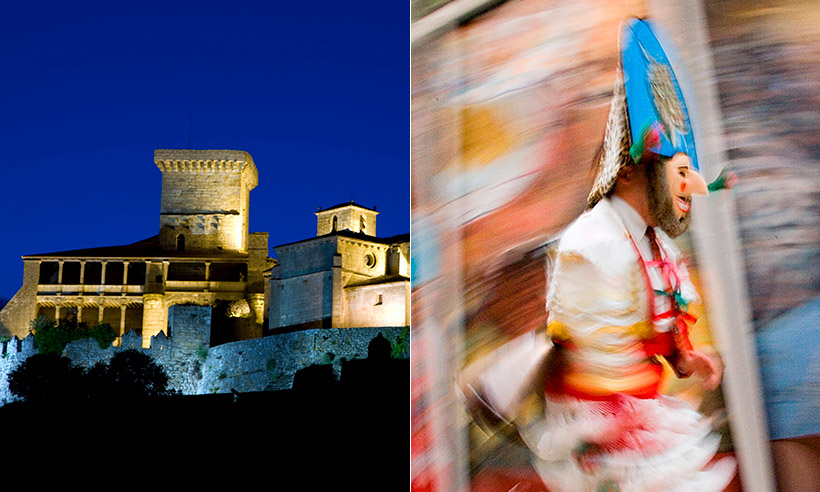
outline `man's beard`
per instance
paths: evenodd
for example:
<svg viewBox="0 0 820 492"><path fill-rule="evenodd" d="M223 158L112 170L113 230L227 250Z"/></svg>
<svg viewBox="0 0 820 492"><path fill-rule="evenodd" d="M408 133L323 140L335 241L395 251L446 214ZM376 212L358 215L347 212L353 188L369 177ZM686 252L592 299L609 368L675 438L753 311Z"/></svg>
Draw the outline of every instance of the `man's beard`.
<svg viewBox="0 0 820 492"><path fill-rule="evenodd" d="M690 213L685 214L681 219L676 217L673 207L672 195L668 187L665 174L665 163L661 159L657 159L645 166L645 170L649 186L649 211L652 217L658 225L666 234L672 238L676 238L685 232L688 228L690 221Z"/></svg>

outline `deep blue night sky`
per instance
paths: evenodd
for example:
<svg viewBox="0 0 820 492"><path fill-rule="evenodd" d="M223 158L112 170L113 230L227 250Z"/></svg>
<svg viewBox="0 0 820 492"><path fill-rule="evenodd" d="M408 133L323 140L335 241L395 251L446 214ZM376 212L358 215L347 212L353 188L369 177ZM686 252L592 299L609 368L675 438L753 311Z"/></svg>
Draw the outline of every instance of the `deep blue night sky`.
<svg viewBox="0 0 820 492"><path fill-rule="evenodd" d="M18 2L0 7L0 203L4 211L0 239L0 298L10 299L22 284L22 255L135 242L158 233L161 174L152 160L155 148L235 149L249 152L258 166L260 183L251 193L250 230L270 232L270 247L314 236L315 210L351 200L379 209L377 235L388 236L409 232L409 3L369 1L343 2L196 1L80 2Z"/></svg>

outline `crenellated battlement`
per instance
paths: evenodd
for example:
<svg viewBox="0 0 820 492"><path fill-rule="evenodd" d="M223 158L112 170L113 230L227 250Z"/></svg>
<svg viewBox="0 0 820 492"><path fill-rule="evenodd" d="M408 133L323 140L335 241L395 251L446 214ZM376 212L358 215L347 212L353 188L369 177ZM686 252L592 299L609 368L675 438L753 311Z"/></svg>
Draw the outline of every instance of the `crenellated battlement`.
<svg viewBox="0 0 820 492"><path fill-rule="evenodd" d="M249 191L258 185L258 171L250 154L244 151L228 150L164 149L155 149L154 154L154 161L161 172L177 172L208 173L225 172L241 174Z"/></svg>

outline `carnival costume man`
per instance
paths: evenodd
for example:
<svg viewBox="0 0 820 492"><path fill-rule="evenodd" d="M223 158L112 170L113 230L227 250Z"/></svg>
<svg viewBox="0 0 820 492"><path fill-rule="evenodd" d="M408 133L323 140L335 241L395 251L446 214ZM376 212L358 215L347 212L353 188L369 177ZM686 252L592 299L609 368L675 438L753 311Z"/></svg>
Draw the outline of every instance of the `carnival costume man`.
<svg viewBox="0 0 820 492"><path fill-rule="evenodd" d="M713 462L720 438L712 432L711 422L683 401L659 393L663 372L661 357L666 359L679 377L700 377L709 390L720 384L721 365L692 347L688 335L689 326L696 321L686 306L699 300L679 251L670 239L682 234L688 226L692 195L707 194L707 186L700 174L694 136L676 73L681 70L669 61L673 54L650 21L630 18L621 29L621 65L598 166L598 173L588 200L588 210L561 234L548 296L548 332L561 359L560 370L547 379L545 419L534 428L523 431L535 457L535 466L550 491L723 491L735 473L735 461L729 457Z"/></svg>

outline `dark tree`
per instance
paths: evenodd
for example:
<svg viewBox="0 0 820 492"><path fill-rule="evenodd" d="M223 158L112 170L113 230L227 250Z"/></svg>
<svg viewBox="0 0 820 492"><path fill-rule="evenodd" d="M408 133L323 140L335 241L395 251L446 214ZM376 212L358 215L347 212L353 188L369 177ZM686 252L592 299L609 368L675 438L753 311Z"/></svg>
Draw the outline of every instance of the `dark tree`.
<svg viewBox="0 0 820 492"><path fill-rule="evenodd" d="M36 354L27 359L9 375L9 388L12 394L28 402L87 401L108 402L142 400L153 397L166 396L173 393L168 388L168 377L164 370L148 355L132 348L115 354L108 362L97 363L87 371L79 367L74 367L69 359L55 354Z"/></svg>
<svg viewBox="0 0 820 492"><path fill-rule="evenodd" d="M368 345L368 359L375 360L388 360L391 356L391 344L380 331L378 335L371 340Z"/></svg>
<svg viewBox="0 0 820 492"><path fill-rule="evenodd" d="M61 401L76 398L83 393L83 378L84 372L81 368L73 367L69 359L55 354L37 354L28 358L16 369L9 374L9 389L12 394L24 400L34 402L46 402Z"/></svg>
<svg viewBox="0 0 820 492"><path fill-rule="evenodd" d="M164 370L148 355L135 349L128 349L114 355L108 363L97 363L88 372L90 396L95 399L118 400L136 400L169 395L168 384L168 377Z"/></svg>

